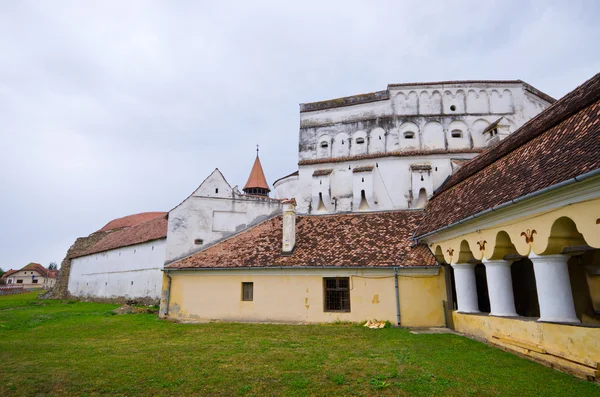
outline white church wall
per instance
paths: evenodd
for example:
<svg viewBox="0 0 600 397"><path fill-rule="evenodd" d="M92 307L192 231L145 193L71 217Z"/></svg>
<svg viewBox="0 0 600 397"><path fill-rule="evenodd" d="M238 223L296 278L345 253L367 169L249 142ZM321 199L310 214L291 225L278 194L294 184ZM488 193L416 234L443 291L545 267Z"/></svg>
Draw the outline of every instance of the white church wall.
<svg viewBox="0 0 600 397"><path fill-rule="evenodd" d="M82 298L114 298L139 299L143 298L158 299L160 295L162 276L161 270L164 264L166 245L166 239L156 240L72 259L68 286L68 290L71 295Z"/></svg>
<svg viewBox="0 0 600 397"><path fill-rule="evenodd" d="M199 250L208 245L258 223L281 212L281 203L273 199L237 194L231 187L219 171L215 170L200 186L196 191L179 205L169 212L166 257L167 263L188 255Z"/></svg>

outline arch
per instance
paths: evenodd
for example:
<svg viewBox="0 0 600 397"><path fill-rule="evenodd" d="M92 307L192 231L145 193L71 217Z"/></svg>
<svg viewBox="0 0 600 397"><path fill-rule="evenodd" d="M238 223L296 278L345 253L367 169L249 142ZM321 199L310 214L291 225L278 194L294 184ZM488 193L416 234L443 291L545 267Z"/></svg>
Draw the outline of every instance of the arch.
<svg viewBox="0 0 600 397"><path fill-rule="evenodd" d="M350 153L350 148L349 135L344 132L339 132L335 137L333 143L332 151L333 157L347 157Z"/></svg>
<svg viewBox="0 0 600 397"><path fill-rule="evenodd" d="M471 128L471 134L473 141L474 147L481 148L486 146L486 142L487 140L483 133L483 132L490 124L490 122L481 118L474 121Z"/></svg>
<svg viewBox="0 0 600 397"><path fill-rule="evenodd" d="M558 254L562 253L564 248L569 247L586 246L587 244L582 234L579 232L575 223L571 218L564 216L555 220L550 230L550 235L548 238L546 247L542 254L543 255Z"/></svg>
<svg viewBox="0 0 600 397"><path fill-rule="evenodd" d="M389 152L397 151L398 150L400 146L398 130L397 128L393 128L387 133L386 146L386 151Z"/></svg>
<svg viewBox="0 0 600 397"><path fill-rule="evenodd" d="M360 130L355 132L352 136L352 143L350 151L350 154L354 156L357 155L366 154L368 151L368 143L367 134L364 130ZM361 142L362 139L362 144Z"/></svg>
<svg viewBox="0 0 600 397"><path fill-rule="evenodd" d="M512 255L516 256L520 255L517 251L511 239L509 234L505 231L499 231L496 235L494 241L486 242L488 241L481 241L481 243L486 249L485 251L490 253L489 255L485 255L485 258L491 260L502 259L508 255ZM489 243L494 244L487 247L484 246L490 244Z"/></svg>
<svg viewBox="0 0 600 397"><path fill-rule="evenodd" d="M420 93L419 98L419 114L429 115L430 114L442 114L441 103L441 99L442 97L439 91L435 90L430 94L425 90Z"/></svg>
<svg viewBox="0 0 600 397"><path fill-rule="evenodd" d="M468 134L468 128L467 124L463 121L459 120L453 120L448 126L448 136L446 137L448 144L448 148L452 149L465 148L470 147L470 142Z"/></svg>
<svg viewBox="0 0 600 397"><path fill-rule="evenodd" d="M465 100L466 96L464 91L462 89L458 89L454 95L451 91L447 90L444 93L444 102L443 100L444 112L446 114L458 114L465 113Z"/></svg>
<svg viewBox="0 0 600 397"><path fill-rule="evenodd" d="M482 90L478 91L472 89L467 92L467 96L466 100L467 106L466 110L468 113L481 114L485 114L489 113L488 95L486 91Z"/></svg>
<svg viewBox="0 0 600 397"><path fill-rule="evenodd" d="M368 153L381 153L385 151L386 134L384 128L378 127L370 131L369 136L370 137L369 142Z"/></svg>
<svg viewBox="0 0 600 397"><path fill-rule="evenodd" d="M506 89L500 93L498 89L491 90L490 101L490 107L491 113L510 113L513 111L513 107L512 94L510 90Z"/></svg>
<svg viewBox="0 0 600 397"><path fill-rule="evenodd" d="M400 125L398 132L399 145L401 149L418 149L420 146L419 132L419 128L416 123L410 122L405 122ZM407 135L412 133L413 138L408 138Z"/></svg>
<svg viewBox="0 0 600 397"><path fill-rule="evenodd" d="M477 261L473 253L467 240L462 239L460 243L459 250L458 252L454 252L452 259L453 263L472 263Z"/></svg>
<svg viewBox="0 0 600 397"><path fill-rule="evenodd" d="M422 140L423 138L422 147L428 149L444 149L445 145L444 130L442 124L436 121L431 121L424 125Z"/></svg>
<svg viewBox="0 0 600 397"><path fill-rule="evenodd" d="M396 114L405 115L414 115L418 114L418 95L416 91L411 91L407 93L399 92L394 99L394 103L396 111Z"/></svg>
<svg viewBox="0 0 600 397"><path fill-rule="evenodd" d="M325 158L330 158L331 156L331 138L327 135L321 135L317 140L317 157L318 159Z"/></svg>
<svg viewBox="0 0 600 397"><path fill-rule="evenodd" d="M441 245L437 245L435 248L434 253L434 255L439 264L448 264L448 263L445 259Z"/></svg>

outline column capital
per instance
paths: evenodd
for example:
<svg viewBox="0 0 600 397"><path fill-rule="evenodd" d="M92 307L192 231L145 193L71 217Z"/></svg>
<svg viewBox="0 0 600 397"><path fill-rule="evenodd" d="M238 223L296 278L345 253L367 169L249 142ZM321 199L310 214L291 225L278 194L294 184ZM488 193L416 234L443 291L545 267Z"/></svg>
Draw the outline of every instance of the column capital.
<svg viewBox="0 0 600 397"><path fill-rule="evenodd" d="M568 261L571 256L572 255L564 254L539 255L538 255L532 252L528 255L528 257L532 262L536 262L559 263L564 263Z"/></svg>
<svg viewBox="0 0 600 397"><path fill-rule="evenodd" d="M510 267L514 261L513 260L497 259L492 260L483 258L482 262L486 267L497 266L508 266Z"/></svg>
<svg viewBox="0 0 600 397"><path fill-rule="evenodd" d="M451 263L450 265L455 269L467 269L471 268L471 269L475 267L475 265L476 264L464 262L466 263Z"/></svg>

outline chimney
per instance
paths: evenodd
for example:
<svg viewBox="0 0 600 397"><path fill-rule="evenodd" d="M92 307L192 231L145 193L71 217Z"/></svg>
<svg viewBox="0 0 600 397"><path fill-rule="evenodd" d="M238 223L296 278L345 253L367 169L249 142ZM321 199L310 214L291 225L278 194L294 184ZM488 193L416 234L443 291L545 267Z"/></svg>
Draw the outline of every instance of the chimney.
<svg viewBox="0 0 600 397"><path fill-rule="evenodd" d="M296 240L296 204L295 197L291 199L286 199L282 201L283 207L283 228L282 251L282 255L291 255L294 251Z"/></svg>

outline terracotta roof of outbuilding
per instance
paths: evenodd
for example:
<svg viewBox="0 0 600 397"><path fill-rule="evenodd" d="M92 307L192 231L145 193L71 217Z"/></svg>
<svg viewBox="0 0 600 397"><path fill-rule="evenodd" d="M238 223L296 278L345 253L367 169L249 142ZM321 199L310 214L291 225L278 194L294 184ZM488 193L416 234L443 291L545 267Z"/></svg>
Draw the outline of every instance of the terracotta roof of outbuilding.
<svg viewBox="0 0 600 397"><path fill-rule="evenodd" d="M452 224L482 211L567 180L593 170L600 168L600 73L595 76L555 103L491 149L463 165L442 187L431 199L426 208L427 215L417 231L417 235L423 235Z"/></svg>
<svg viewBox="0 0 600 397"><path fill-rule="evenodd" d="M164 215L139 224L109 233L98 242L87 249L73 254L71 258L84 256L109 250L118 248L142 243L163 238L165 238L167 234L168 223L166 214L162 214Z"/></svg>
<svg viewBox="0 0 600 397"><path fill-rule="evenodd" d="M243 189L244 190L248 189L257 188L265 189L270 191L264 173L259 157L257 155L250 174L246 184Z"/></svg>
<svg viewBox="0 0 600 397"><path fill-rule="evenodd" d="M422 210L402 210L391 212L358 213L312 216L298 216L296 222L296 245L292 254L284 256L281 254L282 242L282 216L275 217L191 256L169 264L166 268L229 268L252 267L380 267L403 266L436 266L435 259L425 245L412 246L411 236L423 216Z"/></svg>
<svg viewBox="0 0 600 397"><path fill-rule="evenodd" d="M168 213L164 212L145 212L127 216L120 218L115 219L106 224L100 231L106 231L125 227L129 227L141 224L153 219L164 216Z"/></svg>

